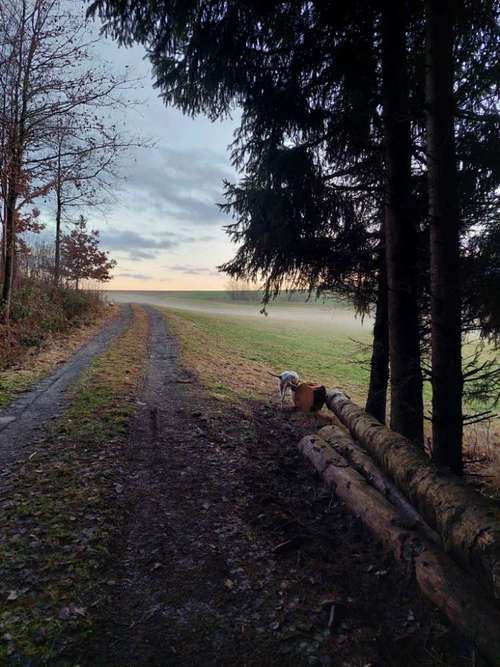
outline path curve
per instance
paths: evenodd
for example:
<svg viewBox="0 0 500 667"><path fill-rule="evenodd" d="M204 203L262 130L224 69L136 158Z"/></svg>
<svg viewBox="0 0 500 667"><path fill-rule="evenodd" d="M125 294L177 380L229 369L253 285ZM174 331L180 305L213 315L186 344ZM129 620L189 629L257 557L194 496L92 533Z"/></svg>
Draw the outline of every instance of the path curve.
<svg viewBox="0 0 500 667"><path fill-rule="evenodd" d="M96 356L103 353L114 338L121 334L130 323L132 315L131 305L127 304L122 306L118 317L109 320L97 334L51 374L39 382L0 412L0 467L4 468L21 457L37 438L39 432L46 423L60 415L68 405L69 398L67 390Z"/></svg>

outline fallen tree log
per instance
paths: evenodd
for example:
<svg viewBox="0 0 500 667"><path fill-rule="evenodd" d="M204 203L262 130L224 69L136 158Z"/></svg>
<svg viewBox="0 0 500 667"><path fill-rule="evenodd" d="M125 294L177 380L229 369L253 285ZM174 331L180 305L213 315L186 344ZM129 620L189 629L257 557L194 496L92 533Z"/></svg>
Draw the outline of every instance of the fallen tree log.
<svg viewBox="0 0 500 667"><path fill-rule="evenodd" d="M440 469L431 462L423 450L401 435L390 430L364 411L338 390L332 390L327 393L327 406L349 430L352 435L373 457L425 519L439 534L446 550L481 581L496 598L500 600L500 509L497 505L466 485L457 477Z"/></svg>
<svg viewBox="0 0 500 667"><path fill-rule="evenodd" d="M413 527L421 531L426 538L434 543L440 544L439 535L426 523L415 508L375 463L369 454L356 443L348 432L337 426L325 426L319 430L318 435L346 459L359 472L386 498L398 509L406 521L409 527Z"/></svg>
<svg viewBox="0 0 500 667"><path fill-rule="evenodd" d="M399 511L337 452L318 435L307 436L300 441L299 448L310 461L326 483L331 487L352 513L359 517L375 537L391 549L397 559L403 561L414 569L417 584L424 595L429 599L448 617L452 624L473 642L481 655L496 667L500 667L500 613L490 601L486 599L472 578L459 568L440 548L429 541L417 530L408 528Z"/></svg>

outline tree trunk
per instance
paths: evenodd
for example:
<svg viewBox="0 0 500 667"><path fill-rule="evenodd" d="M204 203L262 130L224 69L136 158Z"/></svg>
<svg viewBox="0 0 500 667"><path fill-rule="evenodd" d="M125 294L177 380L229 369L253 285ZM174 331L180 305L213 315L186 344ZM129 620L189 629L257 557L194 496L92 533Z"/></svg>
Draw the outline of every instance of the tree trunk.
<svg viewBox="0 0 500 667"><path fill-rule="evenodd" d="M375 320L373 331L373 339L368 396L366 404L366 411L371 414L382 423L385 423L386 414L387 392L389 373L389 342L387 302L387 287L384 252L382 245L380 262Z"/></svg>
<svg viewBox="0 0 500 667"><path fill-rule="evenodd" d="M458 477L445 472L428 459L423 449L401 435L385 427L350 400L340 390L332 390L327 393L327 405L349 430L354 439L364 447L390 476L431 527L435 528L442 540L445 549L480 579L496 598L500 599L500 511L497 505L463 483Z"/></svg>
<svg viewBox="0 0 500 667"><path fill-rule="evenodd" d="M10 317L12 294L15 265L16 231L15 221L16 211L16 197L12 194L8 196L6 204L5 229L5 254L3 272L2 301L2 319L5 324L9 323Z"/></svg>
<svg viewBox="0 0 500 667"><path fill-rule="evenodd" d="M435 463L448 467L457 474L462 474L462 399L463 385L461 355L461 323L459 217L457 188L454 128L453 61L453 14L454 0L426 0L427 35L427 78L426 83L428 191L429 195L432 340L432 456Z"/></svg>
<svg viewBox="0 0 500 667"><path fill-rule="evenodd" d="M388 291L389 349L391 376L391 427L416 442L423 443L423 407L419 336L417 275L417 232L412 210L411 193L411 146L405 37L406 23L405 19L406 3L384 0L382 18L383 117L384 121L386 168L385 234Z"/></svg>
<svg viewBox="0 0 500 667"><path fill-rule="evenodd" d="M321 437L315 435L304 437L298 445L305 457L309 459L317 471L351 512L360 518L369 530L393 552L396 558L408 564L415 576L421 590L449 619L461 632L477 645L480 653L496 667L500 667L500 614L492 602L483 595L472 578L463 571L435 545L426 540L421 533L406 526L404 518L394 506L367 482L366 478L351 467L346 459L333 450Z"/></svg>
<svg viewBox="0 0 500 667"><path fill-rule="evenodd" d="M7 217L7 203L5 198L5 194L7 190L7 187L2 187L3 206L2 217L2 235L1 258L0 265L1 275L3 276L5 262L6 252L6 231L7 223L6 224Z"/></svg>
<svg viewBox="0 0 500 667"><path fill-rule="evenodd" d="M57 169L56 184L55 190L56 192L56 226L55 247L54 270L54 282L57 287L60 281L60 255L61 233L62 201L62 166L61 162L62 144L62 131L60 128L58 139Z"/></svg>
<svg viewBox="0 0 500 667"><path fill-rule="evenodd" d="M5 202L3 203L2 222L2 234L1 249L0 266L0 270L2 277L4 271L6 244L6 214L7 210Z"/></svg>
<svg viewBox="0 0 500 667"><path fill-rule="evenodd" d="M61 224L62 204L60 196L58 190L56 200L56 225L55 248L54 273L54 282L57 287L60 282L60 254L61 232Z"/></svg>

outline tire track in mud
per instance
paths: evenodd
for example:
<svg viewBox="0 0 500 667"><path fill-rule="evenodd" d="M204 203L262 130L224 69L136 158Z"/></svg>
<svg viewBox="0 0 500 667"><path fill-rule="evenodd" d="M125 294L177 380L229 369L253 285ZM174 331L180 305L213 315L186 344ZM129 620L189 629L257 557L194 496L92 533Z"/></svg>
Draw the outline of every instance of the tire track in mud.
<svg viewBox="0 0 500 667"><path fill-rule="evenodd" d="M110 596L103 616L102 635L95 646L88 646L86 657L78 656L78 663L94 667L108 667L125 664L129 666L171 664L172 653L163 623L152 617L150 606L165 596L165 584L150 573L149 557L144 552L145 545L153 553L163 549L166 530L165 509L171 509L172 497L164 467L172 465L170 447L173 441L184 440L183 433L178 431L179 418L175 413L186 401L184 387L175 384L179 373L175 338L168 332L165 318L155 307L142 303L149 317L150 330L143 391L128 437L125 459L129 468L124 493L127 518L115 546L112 570L116 588ZM176 563L173 557L168 566L175 570Z"/></svg>
<svg viewBox="0 0 500 667"><path fill-rule="evenodd" d="M69 389L95 357L103 353L114 339L122 333L131 322L132 314L132 307L128 304L121 307L119 316L106 323L96 336L82 347L63 364L0 412L0 469L4 470L8 465L21 458L26 451L36 442L43 427L50 421L60 416L69 403Z"/></svg>

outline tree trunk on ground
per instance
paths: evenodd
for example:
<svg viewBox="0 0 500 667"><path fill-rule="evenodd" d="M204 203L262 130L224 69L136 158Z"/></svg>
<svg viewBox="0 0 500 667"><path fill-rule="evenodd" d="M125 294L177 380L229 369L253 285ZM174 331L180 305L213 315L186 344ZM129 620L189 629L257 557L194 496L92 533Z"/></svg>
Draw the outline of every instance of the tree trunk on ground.
<svg viewBox="0 0 500 667"><path fill-rule="evenodd" d="M432 339L432 456L435 463L448 467L457 474L462 474L462 400L463 384L461 354L461 325L459 220L454 130L453 59L453 14L454 0L426 0L427 35L427 74L426 87L428 187L429 197Z"/></svg>
<svg viewBox="0 0 500 667"><path fill-rule="evenodd" d="M382 423L385 423L386 415L387 390L389 375L389 342L387 302L387 283L386 278L384 250L382 249L382 256L380 262L375 320L373 331L373 343L370 370L370 377L368 395L366 405L366 411L371 414Z"/></svg>
<svg viewBox="0 0 500 667"><path fill-rule="evenodd" d="M426 540L420 533L405 526L404 518L394 506L367 482L366 478L351 467L346 459L341 456L319 436L306 436L299 444L299 448L310 461L327 484L331 487L351 512L360 518L370 531L392 551L397 559L405 562L412 568L421 591L439 608L460 631L477 645L481 654L496 666L500 666L500 614L492 602L483 595L474 581L435 545Z"/></svg>
<svg viewBox="0 0 500 667"><path fill-rule="evenodd" d="M349 433L339 426L325 426L319 430L318 434L326 443L348 460L352 467L364 476L384 498L388 500L395 506L405 519L407 526L419 530L425 538L434 543L440 544L440 539L437 533L430 528L411 504L365 450L353 440Z"/></svg>
<svg viewBox="0 0 500 667"><path fill-rule="evenodd" d="M405 3L396 3L384 0L382 18L383 113L385 138L386 172L385 236L387 267L389 334L389 351L391 374L391 427L416 442L423 443L423 407L419 336L417 276L417 234L411 199L411 146L405 37L406 23L405 19L406 9Z"/></svg>
<svg viewBox="0 0 500 667"><path fill-rule="evenodd" d="M390 476L431 527L435 528L442 540L445 548L484 583L486 589L493 592L494 596L500 600L500 510L497 505L463 483L459 478L445 472L429 460L422 448L403 436L388 429L351 401L340 390L331 390L327 395L327 405L349 430L354 439L364 447Z"/></svg>

